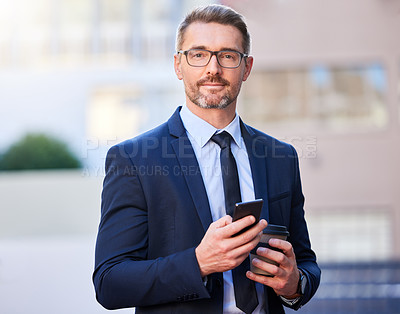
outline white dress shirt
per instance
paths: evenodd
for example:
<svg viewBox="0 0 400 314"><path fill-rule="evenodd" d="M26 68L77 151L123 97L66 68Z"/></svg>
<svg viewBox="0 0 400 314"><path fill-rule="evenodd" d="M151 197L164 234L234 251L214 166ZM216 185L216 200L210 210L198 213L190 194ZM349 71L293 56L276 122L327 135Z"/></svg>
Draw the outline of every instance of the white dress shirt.
<svg viewBox="0 0 400 314"><path fill-rule="evenodd" d="M216 133L224 131L228 132L234 140L231 143L231 149L237 163L242 202L245 201L255 200L255 195L251 170L247 152L241 133L239 118L237 114L232 122L222 130L217 129L199 117L194 114L185 106L183 106L180 113L181 118L189 139L193 147L195 155L199 164L202 176L209 202L213 222L226 215L225 204L225 199L223 187L223 181L221 173L220 154L220 149L219 145L211 141L211 137ZM236 307L233 285L232 274L231 270L223 273L224 285L224 291L223 312L226 313L244 313ZM262 284L256 283L257 292L259 303L257 307L253 313L265 313L265 302Z"/></svg>

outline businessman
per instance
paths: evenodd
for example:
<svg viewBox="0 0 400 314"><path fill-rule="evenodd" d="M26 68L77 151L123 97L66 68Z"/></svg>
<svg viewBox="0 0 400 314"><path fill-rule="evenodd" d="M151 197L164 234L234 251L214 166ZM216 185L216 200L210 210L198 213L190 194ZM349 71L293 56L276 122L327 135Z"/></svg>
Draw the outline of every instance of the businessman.
<svg viewBox="0 0 400 314"><path fill-rule="evenodd" d="M318 288L321 273L311 248L303 210L304 200L301 188L297 155L293 147L277 140L245 124L236 113L237 98L242 84L250 75L254 59L250 54L250 36L242 16L230 8L222 5L210 5L196 9L187 15L178 27L174 67L178 79L183 81L186 97L185 105L178 108L167 122L148 132L110 148L106 161L106 174L103 186L101 216L97 240L93 278L97 299L106 309L136 307L136 313L283 313L285 305L296 310L309 301ZM259 247L256 254L277 262L277 266L255 259L254 265L275 275L271 278L250 272L249 252L255 248L267 223L286 226L290 234L288 240L270 240L269 245L280 251ZM252 215L233 222L231 218L235 202L264 199L260 222L256 222ZM237 232L251 225L250 229L238 236Z"/></svg>

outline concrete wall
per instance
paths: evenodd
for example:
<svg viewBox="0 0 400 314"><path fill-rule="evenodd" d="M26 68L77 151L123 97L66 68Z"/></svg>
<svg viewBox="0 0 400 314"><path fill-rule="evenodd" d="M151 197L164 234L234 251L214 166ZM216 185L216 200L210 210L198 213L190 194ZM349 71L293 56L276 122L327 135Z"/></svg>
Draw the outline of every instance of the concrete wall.
<svg viewBox="0 0 400 314"><path fill-rule="evenodd" d="M51 314L55 313L66 314L76 313L95 314L108 312L99 305L95 299L91 278L93 268L95 239L100 213L100 198L102 177L87 177L80 171L52 171L0 173L0 293L1 297L0 313L11 314L27 313L38 314ZM116 313L132 313L133 309L116 311Z"/></svg>

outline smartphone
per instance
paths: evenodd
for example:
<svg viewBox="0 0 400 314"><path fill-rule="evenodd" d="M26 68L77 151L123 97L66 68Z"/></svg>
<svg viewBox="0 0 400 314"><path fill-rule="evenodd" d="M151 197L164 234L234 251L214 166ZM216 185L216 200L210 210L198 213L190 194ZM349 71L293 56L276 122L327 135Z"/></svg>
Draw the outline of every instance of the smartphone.
<svg viewBox="0 0 400 314"><path fill-rule="evenodd" d="M252 227L257 224L260 219L261 211L263 203L263 199L256 199L258 200L244 202L236 203L233 215L233 221L235 221L249 215L253 215L256 219L255 223L241 230L241 231L234 235L235 236L240 234L246 231Z"/></svg>

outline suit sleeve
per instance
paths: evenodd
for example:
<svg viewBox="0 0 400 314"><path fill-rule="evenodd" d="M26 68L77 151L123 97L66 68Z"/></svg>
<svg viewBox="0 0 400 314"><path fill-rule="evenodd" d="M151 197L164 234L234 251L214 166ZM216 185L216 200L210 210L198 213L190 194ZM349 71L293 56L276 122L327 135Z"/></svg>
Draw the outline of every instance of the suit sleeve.
<svg viewBox="0 0 400 314"><path fill-rule="evenodd" d="M116 309L120 308L155 305L172 302L183 302L195 299L210 298L210 294L203 283L195 254L194 247L168 256L148 260L148 231L149 225L145 195L135 167L122 145L111 148L106 158L106 174L103 187L102 198L101 219L98 232L95 255L95 269L93 277L97 300L107 309Z"/></svg>
<svg viewBox="0 0 400 314"><path fill-rule="evenodd" d="M291 146L293 153L293 179L291 208L290 221L290 236L289 240L292 244L296 256L296 260L298 268L301 269L307 278L307 283L305 293L300 302L295 305L293 309L297 309L308 302L315 293L319 285L321 272L317 264L315 253L312 251L307 226L304 215L304 197L302 191L299 168L298 158L295 149Z"/></svg>

